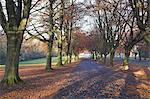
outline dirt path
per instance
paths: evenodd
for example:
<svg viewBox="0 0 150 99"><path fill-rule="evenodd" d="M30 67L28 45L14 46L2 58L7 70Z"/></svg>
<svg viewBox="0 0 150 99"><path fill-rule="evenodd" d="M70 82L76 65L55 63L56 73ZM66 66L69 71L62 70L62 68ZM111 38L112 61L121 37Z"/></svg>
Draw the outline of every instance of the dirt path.
<svg viewBox="0 0 150 99"><path fill-rule="evenodd" d="M148 78L141 78L135 77L135 75L131 72L127 72L125 73L117 69L113 70L97 63L95 61L89 60L83 60L79 63L73 64L71 64L68 66L56 69L54 71L50 72L45 72L43 67L31 68L23 68L20 70L22 79L26 82L25 83L8 88L0 88L0 99L6 98L7 99L42 99L51 99L49 98L56 99L86 99L84 98L100 99L121 98L119 99L125 98L136 99L145 98L149 98L150 96L150 79ZM0 72L0 75L2 75L2 72Z"/></svg>

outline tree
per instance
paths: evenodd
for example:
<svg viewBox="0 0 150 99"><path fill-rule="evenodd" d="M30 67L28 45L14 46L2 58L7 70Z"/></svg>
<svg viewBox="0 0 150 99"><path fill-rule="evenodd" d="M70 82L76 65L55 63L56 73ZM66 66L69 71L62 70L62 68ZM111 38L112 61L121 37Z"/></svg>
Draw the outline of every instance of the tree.
<svg viewBox="0 0 150 99"><path fill-rule="evenodd" d="M143 41L142 41L138 43L137 48L139 55L139 60L142 60L143 57L145 60L149 58L150 58L150 47L149 46L150 44Z"/></svg>
<svg viewBox="0 0 150 99"><path fill-rule="evenodd" d="M60 31L60 35L57 36L59 37L58 40L59 38L58 43L58 61L57 65L60 66L64 65L63 64L62 61L62 57L63 43L63 32L64 18L64 9L65 5L64 4L64 0L61 0L60 14L60 29L59 27Z"/></svg>
<svg viewBox="0 0 150 99"><path fill-rule="evenodd" d="M130 5L132 9L134 17L136 18L137 24L140 30L142 35L141 34L142 38L144 35L144 39L149 43L150 43L150 0L129 0Z"/></svg>
<svg viewBox="0 0 150 99"><path fill-rule="evenodd" d="M136 21L134 15L133 11L132 11L130 6L128 6L129 4L129 2L126 2L125 10L124 12L126 13L119 13L122 18L127 25L126 24L126 28L123 39L123 43L124 47L125 55L123 62L123 70L128 70L129 68L129 64L128 59L129 61L130 52L136 44L144 39L144 35L146 34L143 34L141 30L139 32L139 26L138 28L136 24L137 20ZM126 15L126 17L124 16L122 15Z"/></svg>
<svg viewBox="0 0 150 99"><path fill-rule="evenodd" d="M66 0L65 2L64 17L64 29L65 35L64 33L65 39L64 38L65 42L65 50L67 58L66 62L64 63L71 63L73 51L73 44L72 46L73 41L73 37L74 33L73 28L77 27L76 26L76 24L83 16L82 14L84 11L83 7L82 9L83 5L82 4L77 2L76 4L76 0L69 0L71 1Z"/></svg>
<svg viewBox="0 0 150 99"><path fill-rule="evenodd" d="M24 32L26 28L26 24L28 23L29 13L30 13L31 5L32 0L16 0L18 1L10 0L5 0L6 9L7 13L7 15L4 14L4 9L2 5L2 2L0 2L0 23L3 29L6 34L7 38L7 58L6 62L4 78L3 77L2 83L4 83L8 85L12 85L16 83L19 83L21 80L19 76L18 68L19 62L19 58L20 50L23 38Z"/></svg>
<svg viewBox="0 0 150 99"><path fill-rule="evenodd" d="M83 50L87 50L87 45L88 41L86 33L82 32L83 31L79 28L81 27L75 27L73 30L74 34L73 32L72 45L72 51L76 59L80 58L79 57L79 55L78 57L79 53L85 51Z"/></svg>
<svg viewBox="0 0 150 99"><path fill-rule="evenodd" d="M56 17L57 12L55 11L60 4L56 4L56 0L49 0L49 1L48 5L46 2L46 5L39 10L38 11L37 9L38 13L40 13L38 12L43 13L39 15L43 17L39 17L42 18L42 23L41 20L39 24L42 24L39 28L38 26L39 26L38 24L37 28L35 24L31 24L34 30L34 32L31 30L33 29L27 30L28 34L32 37L30 38L34 38L37 39L47 44L47 61L45 69L46 71L50 71L53 70L52 65L52 51L53 45L55 38L55 34L56 34L58 29L57 28L56 24L55 20L56 21L55 17ZM40 10L43 8L44 10L44 12ZM32 16L33 18L31 19L34 19L34 14ZM44 31L40 31L43 30L43 27L45 28ZM37 22L33 22L36 23L37 25ZM35 20L38 21L40 20Z"/></svg>
<svg viewBox="0 0 150 99"><path fill-rule="evenodd" d="M0 64L5 64L6 60L6 52L7 46L6 45L7 41L6 40L6 36L2 34L0 34Z"/></svg>

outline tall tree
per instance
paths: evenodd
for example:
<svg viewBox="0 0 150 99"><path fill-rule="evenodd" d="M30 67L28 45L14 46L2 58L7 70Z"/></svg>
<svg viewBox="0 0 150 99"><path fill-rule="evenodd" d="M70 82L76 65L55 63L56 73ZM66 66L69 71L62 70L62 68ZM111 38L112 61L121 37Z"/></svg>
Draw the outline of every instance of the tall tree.
<svg viewBox="0 0 150 99"><path fill-rule="evenodd" d="M123 40L124 44L125 58L124 56L123 67L124 70L128 70L129 68L129 64L128 59L129 61L130 52L136 44L144 39L145 33L146 32L142 32L142 30L140 28L145 28L143 27L139 27L139 26L137 27L136 23L138 23L138 20L135 20L135 15L133 14L135 14L129 5L130 2L125 2L126 5L124 9L126 10L124 12L126 13L121 13L121 12L119 13L122 18L127 25L126 26L126 30L124 34ZM144 17L145 16L141 17L142 21L142 25L145 20ZM143 13L142 11L141 13ZM140 31L138 30L140 29ZM124 16L125 15L127 16Z"/></svg>
<svg viewBox="0 0 150 99"><path fill-rule="evenodd" d="M60 31L60 35L57 36L59 37L58 44L58 61L57 65L60 66L64 65L63 64L62 62L62 58L63 44L63 33L64 29L63 31L64 27L64 6L65 8L64 0L61 0L60 14L60 29L59 27Z"/></svg>
<svg viewBox="0 0 150 99"><path fill-rule="evenodd" d="M129 2L131 6L133 13L134 17L136 18L137 24L138 26L141 31L142 35L140 36L144 36L144 38L149 44L150 42L150 0L129 0Z"/></svg>
<svg viewBox="0 0 150 99"><path fill-rule="evenodd" d="M32 0L15 0L17 1L11 0L5 0L6 9L7 13L7 15L3 14L5 13L5 11L2 5L2 2L0 2L0 23L3 29L6 34L7 38L7 58L6 62L4 78L3 77L2 83L9 85L12 85L16 83L19 83L21 80L19 76L18 68L19 62L19 58L20 50L23 38L24 32L26 28L26 24L28 23L29 13L30 13L31 5Z"/></svg>
<svg viewBox="0 0 150 99"><path fill-rule="evenodd" d="M47 61L45 69L46 71L50 71L53 70L52 65L52 50L55 36L56 32L57 28L56 30L55 17L57 12L55 12L55 11L60 4L56 4L56 0L49 0L49 2L46 1L45 3L47 4L45 5L35 12L40 13L40 18L42 19L42 23L41 20L39 24L43 24L39 26L40 25L36 26L37 22L35 22L32 24L31 24L33 28L36 33L35 33L31 30L33 29L27 30L28 34L32 37L30 38L34 38L37 39L47 44ZM34 19L34 13L30 15L33 17L32 19ZM35 18L35 20L39 22L40 21ZM42 30L43 30L44 27L44 31L39 31ZM44 13L43 11L44 9ZM38 15L37 17L39 17ZM31 33L32 32L34 33Z"/></svg>

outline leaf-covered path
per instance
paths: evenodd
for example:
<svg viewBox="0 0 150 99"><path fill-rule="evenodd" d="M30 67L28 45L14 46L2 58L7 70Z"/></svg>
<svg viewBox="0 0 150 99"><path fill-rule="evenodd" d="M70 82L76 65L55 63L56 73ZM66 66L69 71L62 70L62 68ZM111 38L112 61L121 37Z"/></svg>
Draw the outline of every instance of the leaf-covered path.
<svg viewBox="0 0 150 99"><path fill-rule="evenodd" d="M15 99L40 99L38 98L47 99L51 99L49 98L56 99L86 99L84 98L100 99L121 98L119 99L126 98L133 98L138 99L143 97L147 98L150 97L150 83L149 78L137 77L131 72L123 72L118 69L112 69L105 66L99 64L94 61L90 60L83 60L79 63L74 63L64 67L58 68L51 72L45 72L43 67L42 66L36 67L30 67L22 68L20 69L21 77L26 82L9 88L3 88L1 85L0 92L0 98ZM2 71L0 71L0 78L2 78Z"/></svg>

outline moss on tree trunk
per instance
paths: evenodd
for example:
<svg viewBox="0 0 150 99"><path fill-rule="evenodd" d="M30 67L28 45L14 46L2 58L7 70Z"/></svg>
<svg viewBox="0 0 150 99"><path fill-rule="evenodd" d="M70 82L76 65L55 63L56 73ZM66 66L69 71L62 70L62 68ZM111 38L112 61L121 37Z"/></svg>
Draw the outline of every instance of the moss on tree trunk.
<svg viewBox="0 0 150 99"><path fill-rule="evenodd" d="M110 53L110 63L112 67L114 65L114 61L115 51L113 48Z"/></svg>
<svg viewBox="0 0 150 99"><path fill-rule="evenodd" d="M128 70L129 68L129 62L130 50L129 49L125 49L125 56L123 62L123 70Z"/></svg>
<svg viewBox="0 0 150 99"><path fill-rule="evenodd" d="M53 43L51 42L49 42L48 45L47 60L47 62L45 70L48 71L49 71L53 70L52 65L52 54L51 56L52 51L52 47Z"/></svg>
<svg viewBox="0 0 150 99"><path fill-rule="evenodd" d="M70 49L69 56L69 63L73 62L72 61L72 49Z"/></svg>
<svg viewBox="0 0 150 99"><path fill-rule="evenodd" d="M57 66L63 66L62 59L62 43L58 43L58 61Z"/></svg>
<svg viewBox="0 0 150 99"><path fill-rule="evenodd" d="M12 85L16 84L23 81L20 79L18 70L19 64L19 59L21 44L22 44L23 34L22 32L17 34L17 33L12 32L12 33L7 34L7 58L6 62L5 71L4 77L2 81L2 83L8 85Z"/></svg>

